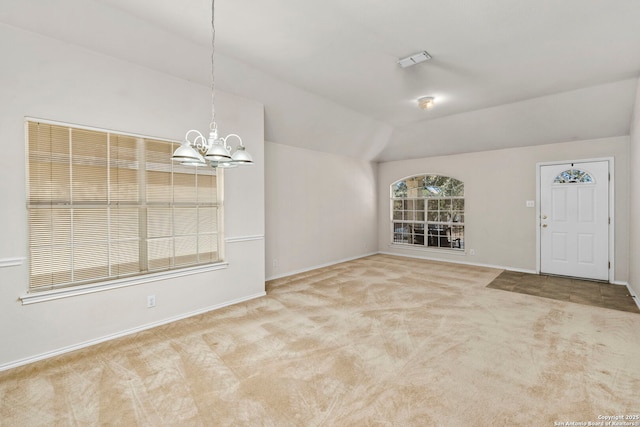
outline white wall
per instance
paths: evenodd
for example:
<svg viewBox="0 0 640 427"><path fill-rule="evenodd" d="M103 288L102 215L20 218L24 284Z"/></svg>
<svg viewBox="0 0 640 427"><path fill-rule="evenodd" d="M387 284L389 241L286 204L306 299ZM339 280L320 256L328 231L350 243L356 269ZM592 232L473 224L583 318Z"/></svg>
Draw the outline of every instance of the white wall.
<svg viewBox="0 0 640 427"><path fill-rule="evenodd" d="M572 160L606 157L615 157L615 253L620 255L615 260L615 280L622 283L628 281L628 224L629 170L628 161L629 137L619 137L585 141L578 141L556 144L383 163L379 164L378 187L378 249L383 252L453 261L498 266L531 271L536 270L536 208L526 208L525 201L536 199L536 162ZM439 251L434 249L414 250L390 245L390 185L401 178L422 173L430 173L450 176L465 182L465 234L466 254ZM470 249L475 249L475 255L468 254Z"/></svg>
<svg viewBox="0 0 640 427"><path fill-rule="evenodd" d="M631 128L630 157L629 155L630 171L630 228L629 263L629 282L636 295L640 298L640 225L637 220L640 219L640 79L636 92L636 99L634 113L632 117Z"/></svg>
<svg viewBox="0 0 640 427"><path fill-rule="evenodd" d="M216 104L220 129L223 134L232 132L241 134L257 165L225 172L225 217L227 238L255 237L246 241L229 242L226 246L227 269L157 281L129 287L24 306L17 299L27 291L28 280L24 117L28 116L146 135L180 140L186 130L195 127L206 132L210 117L210 93L209 88L0 23L0 54L3 59L0 69L0 145L3 154L0 158L0 350L0 370L53 352L207 309L264 294L264 139L263 108L261 104L224 93L217 93ZM157 307L146 309L146 295L156 295Z"/></svg>
<svg viewBox="0 0 640 427"><path fill-rule="evenodd" d="M267 142L265 156L267 165L265 179L266 193L266 278L274 278L371 253L376 251L376 165L366 161Z"/></svg>

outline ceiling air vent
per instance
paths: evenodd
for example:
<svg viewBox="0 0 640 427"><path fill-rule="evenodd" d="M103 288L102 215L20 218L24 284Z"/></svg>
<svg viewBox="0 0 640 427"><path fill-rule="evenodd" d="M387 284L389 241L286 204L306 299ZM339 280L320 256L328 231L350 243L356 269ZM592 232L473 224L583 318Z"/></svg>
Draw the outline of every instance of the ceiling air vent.
<svg viewBox="0 0 640 427"><path fill-rule="evenodd" d="M402 68L406 68L413 65L429 60L432 57L425 51L423 51L412 55L398 60L397 62Z"/></svg>

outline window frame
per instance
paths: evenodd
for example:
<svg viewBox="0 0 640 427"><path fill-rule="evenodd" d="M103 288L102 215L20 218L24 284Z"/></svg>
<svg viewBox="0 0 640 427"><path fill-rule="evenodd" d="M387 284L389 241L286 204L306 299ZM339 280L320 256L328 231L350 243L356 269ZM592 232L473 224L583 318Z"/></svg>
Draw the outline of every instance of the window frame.
<svg viewBox="0 0 640 427"><path fill-rule="evenodd" d="M224 182L223 171L219 168L214 172L206 175L215 176L213 201L201 206L212 208L215 213L214 237L217 257L211 258L211 262L193 263L186 265L178 265L171 262L169 268L154 271L146 270L128 274L67 283L38 288L31 285L32 241L32 223L31 216L34 206L30 197L32 176L31 177L30 139L29 128L32 123L68 128L71 134L73 130L105 133L109 145L112 135L144 140L143 151L143 157L147 156L149 148L147 141L171 143L171 150L180 142L169 139L74 124L31 117L24 117L25 138L25 173L27 241L29 252L27 259L29 280L27 286L27 293L20 298L23 304L43 301L127 286L159 280L226 268L224 248ZM146 243L150 237L145 229L137 231L140 242L139 255L146 254ZM146 194L143 198L130 205L132 210L147 211L149 204ZM137 176L150 173L147 162L134 168ZM173 177L176 171L171 161L171 179L170 190L173 195L174 187ZM109 199L101 208L109 210L114 207ZM167 204L172 209L182 207L173 200ZM149 183L144 179L144 187L139 190L146 193ZM148 266L147 262L138 257L137 264ZM197 210L201 202L190 202ZM74 203L70 202L66 209L73 210ZM74 185L73 179L69 178L70 185ZM106 165L109 170L114 167L110 164ZM195 181L199 175L205 177L194 172ZM174 247L173 258L177 256ZM176 238L175 230L171 235Z"/></svg>
<svg viewBox="0 0 640 427"><path fill-rule="evenodd" d="M423 173L405 177L394 182L389 186L390 196L390 245L409 249L443 251L461 254L465 254L465 235L466 231L465 212L464 182L454 177L431 173ZM461 188L461 195L455 195L449 194L428 196L422 191L423 195L409 195L410 188L406 186L406 182L412 180L423 180L427 177L432 177L446 179L451 183L456 182ZM405 184L406 197L397 197L393 189L401 183ZM407 224L407 234L403 231L399 232L396 228L396 224ZM448 237L447 230L451 233L457 226L459 238ZM441 220L441 212L451 213L450 218L446 221ZM398 234L407 236L408 241L398 241L396 238ZM450 246L440 246L443 238L448 239ZM447 201L451 204L448 209L440 209L440 205L446 205ZM460 200L463 202L454 209L455 200ZM462 220L454 221L455 215L461 215ZM402 218L395 217L397 212L402 212ZM438 209L430 209L430 205L436 204ZM396 207L397 203L402 203L402 210ZM435 212L435 219L430 219L430 214ZM430 234L430 230L436 231L436 234ZM406 209L414 205L413 209ZM454 243L457 239L457 248ZM437 242L432 246L431 242ZM412 213L405 217L408 212Z"/></svg>

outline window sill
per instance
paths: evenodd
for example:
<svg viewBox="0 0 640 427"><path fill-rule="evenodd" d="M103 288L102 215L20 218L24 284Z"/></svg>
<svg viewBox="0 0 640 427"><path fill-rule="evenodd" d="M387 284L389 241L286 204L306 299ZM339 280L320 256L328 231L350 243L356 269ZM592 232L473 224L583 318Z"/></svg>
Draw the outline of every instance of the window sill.
<svg viewBox="0 0 640 427"><path fill-rule="evenodd" d="M19 298L23 305L27 305L54 300L70 297L126 287L156 281L179 277L228 268L228 262L220 262L203 266L189 267L182 269L149 274L85 285L78 286L74 286L46 291L32 292L24 295Z"/></svg>
<svg viewBox="0 0 640 427"><path fill-rule="evenodd" d="M463 249L447 248L421 247L412 245L404 244L390 243L388 247L399 249L403 249L422 252L426 252L444 254L449 254L461 256L465 256L467 251Z"/></svg>

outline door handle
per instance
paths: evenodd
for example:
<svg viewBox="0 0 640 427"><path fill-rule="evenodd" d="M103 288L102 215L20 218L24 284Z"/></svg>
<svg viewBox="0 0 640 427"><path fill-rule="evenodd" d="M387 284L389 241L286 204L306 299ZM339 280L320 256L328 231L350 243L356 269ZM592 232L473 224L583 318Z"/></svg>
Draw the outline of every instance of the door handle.
<svg viewBox="0 0 640 427"><path fill-rule="evenodd" d="M542 224L542 226L541 224L542 228L546 228L547 226L547 224Z"/></svg>
<svg viewBox="0 0 640 427"><path fill-rule="evenodd" d="M544 215L543 214L542 219L547 219L547 217L548 216Z"/></svg>

